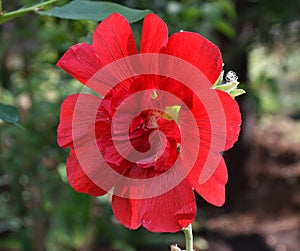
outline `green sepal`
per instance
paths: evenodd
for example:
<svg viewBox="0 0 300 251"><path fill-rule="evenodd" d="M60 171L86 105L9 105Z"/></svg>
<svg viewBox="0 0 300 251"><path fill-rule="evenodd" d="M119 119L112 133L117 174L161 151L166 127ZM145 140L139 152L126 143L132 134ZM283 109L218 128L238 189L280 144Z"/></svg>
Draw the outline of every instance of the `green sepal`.
<svg viewBox="0 0 300 251"><path fill-rule="evenodd" d="M222 71L218 79L212 87L214 89L220 90L225 92L229 94L232 98L234 98L241 95L246 93L245 90L238 88L238 86L240 83L236 80L237 78L231 81L223 81L224 75L224 71Z"/></svg>
<svg viewBox="0 0 300 251"><path fill-rule="evenodd" d="M246 91L242 89L235 89L237 90L232 90L230 93L230 95L234 98L238 96L242 95L246 93Z"/></svg>

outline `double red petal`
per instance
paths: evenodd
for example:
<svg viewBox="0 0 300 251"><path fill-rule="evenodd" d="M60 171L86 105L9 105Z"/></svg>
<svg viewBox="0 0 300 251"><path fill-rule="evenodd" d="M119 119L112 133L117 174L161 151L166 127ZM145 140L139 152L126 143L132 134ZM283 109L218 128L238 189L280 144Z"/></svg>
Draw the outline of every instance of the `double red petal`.
<svg viewBox="0 0 300 251"><path fill-rule="evenodd" d="M185 102L195 117L199 128L200 144L200 151L195 165L187 177L178 185L169 191L154 198L142 199L130 199L130 187L122 188L117 181L109 182L110 188L116 183L115 191L120 190L119 196L113 195L112 204L114 213L119 222L131 229L135 229L142 225L149 230L155 232L176 232L195 220L196 206L193 188L208 202L220 207L225 201L225 187L227 180L227 171L225 163L219 152L229 149L237 139L240 129L241 119L237 103L226 93L213 90L219 99L224 119L220 123L225 126L225 132L220 131L220 135L211 128L216 123L211 123L209 115L204 105L194 95L188 87L183 87L181 83L166 77L145 75L126 80L108 93L102 103L97 97L81 93L86 105L75 107L80 95L73 95L67 98L62 105L61 110L60 124L58 128L58 142L61 147L71 147L71 151L67 161L67 174L70 185L77 191L97 196L107 193L93 183L84 171L79 162L73 145L74 135L72 135L74 115L74 109L77 114L89 114L91 110L97 109L93 121L88 116L84 117L76 131L76 139L85 139L85 143L92 138L85 135L95 135L98 147L106 162L110 163L111 167L125 176L136 179L145 179L157 176L169 167L177 159L171 154L176 151L177 158L177 145L180 139L179 132L174 132L168 122L159 124L159 129L163 131L168 140L167 151L163 157L154 165L143 168L126 160L119 155L113 144L111 137L111 119L119 106L129 95L144 89L158 89L167 91L174 94ZM92 45L80 44L71 47L58 62L58 66L83 83L91 87L87 82L104 66L117 60L138 53L131 28L126 19L120 15L115 13L100 23L94 32ZM198 34L189 32L179 32L173 35L168 40L168 31L164 22L154 14L150 14L145 17L141 40L141 53L163 53L183 59L197 67L213 85L218 78L222 68L222 58L218 47ZM216 161L213 172L202 185L199 180L207 161L207 157L212 151ZM130 138L138 150L141 141L145 141L144 136L148 139L149 135L136 135L136 138ZM223 144L215 146L211 140L212 134L223 139ZM185 115L187 111L182 111L178 121L185 123ZM93 84L104 85L99 78L95 78ZM146 96L143 104L136 104L142 106L154 97ZM90 164L98 173L97 164ZM91 152L83 147L80 152ZM96 130L90 133L89 125ZM161 102L160 97L156 97L156 102ZM110 90L112 86L105 86L106 90ZM128 59L129 71L132 66ZM151 62L159 67L159 62ZM192 138L193 132L188 132ZM91 121L97 126L90 125ZM170 70L172 66L166 65ZM124 135L122 130L119 135Z"/></svg>

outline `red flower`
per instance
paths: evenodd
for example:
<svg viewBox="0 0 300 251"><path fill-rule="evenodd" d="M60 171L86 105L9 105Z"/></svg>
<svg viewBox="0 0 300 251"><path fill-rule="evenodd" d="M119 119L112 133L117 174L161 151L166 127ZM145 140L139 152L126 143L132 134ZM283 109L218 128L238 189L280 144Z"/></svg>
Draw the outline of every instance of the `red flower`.
<svg viewBox="0 0 300 251"><path fill-rule="evenodd" d="M205 106L189 87L174 79L164 76L148 75L135 76L123 81L108 91L103 100L96 96L88 94L77 94L67 97L61 107L60 123L58 129L58 144L64 148L71 148L70 154L67 161L67 174L70 185L77 191L96 196L104 195L109 190L101 186L86 173L82 163L78 159L74 140L80 141L85 147L82 151L89 155L91 149L85 148L89 142L87 134L94 134L97 147L106 163L115 171L125 177L140 180L159 177L171 170L176 160L183 158L181 151L182 137L185 119L188 113L187 109L192 112L198 127L197 134L200 140L200 146L196 161L187 175L183 177L177 185L163 193L153 197L142 198L130 197L132 187L123 188L119 185L118 180L114 181L114 194L112 198L112 206L114 214L119 222L131 229L135 229L142 225L150 231L159 232L176 232L194 221L196 210L194 189L208 202L219 207L225 202L225 185L227 181L227 170L223 159L219 153L232 147L238 137L241 121L239 109L237 103L225 92L209 89L208 91L217 96L223 109L225 119L217 122L225 126L225 135L215 135L226 139L222 146L212 146L213 126L210 121L210 115ZM93 35L93 44L78 44L71 47L58 62L59 66L85 85L101 69L115 61L138 53L131 29L126 19L118 14L113 14L98 25ZM140 47L140 53L156 53L173 56L186 61L194 66L203 73L211 84L215 83L222 71L222 60L219 48L198 34L189 32L178 32L168 38L168 31L164 22L154 14L148 14L144 21ZM81 114L89 113L92 109L96 109L91 132L85 131L74 136L74 109ZM204 166L209 162L208 155L212 152L212 157L219 160L212 170L214 171L203 184L199 180ZM135 99L127 102L127 107L115 121L116 127L112 128L113 120L121 104L131 96L145 90L149 91L142 94L142 99ZM180 107L175 103L165 106L166 99L159 90L176 95L188 108ZM131 161L132 150L126 143L127 133L134 149L142 153L149 152L147 156L136 161ZM141 112L135 115L127 129L123 129L123 125L132 115L131 107L140 107ZM114 139L120 143L126 156L120 154L114 143ZM88 129L90 122L85 120L83 115L78 126L85 125ZM149 103L154 103L162 109L146 109ZM90 162L98 170L102 169L101 163ZM83 100L85 105L76 107L79 99ZM194 132L187 130L193 142ZM173 65L163 65L171 71ZM161 186L168 186L168 178ZM181 166L185 165L185 160L181 160Z"/></svg>

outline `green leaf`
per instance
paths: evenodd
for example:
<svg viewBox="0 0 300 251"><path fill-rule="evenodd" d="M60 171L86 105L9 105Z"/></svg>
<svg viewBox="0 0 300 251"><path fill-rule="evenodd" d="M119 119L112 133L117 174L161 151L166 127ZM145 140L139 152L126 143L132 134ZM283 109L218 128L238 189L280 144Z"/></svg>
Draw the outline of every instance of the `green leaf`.
<svg viewBox="0 0 300 251"><path fill-rule="evenodd" d="M124 16L127 20L131 23L138 21L144 18L146 14L150 13L150 10L144 10L132 9L115 3L109 2L98 2L82 0L77 0L69 3L61 7L56 7L48 11L40 11L39 14L48 16L52 16L60 18L68 19L81 20L88 20L101 21L106 18L111 14L117 12Z"/></svg>
<svg viewBox="0 0 300 251"><path fill-rule="evenodd" d="M19 124L17 123L19 119L18 113L18 109L14 106L8 105L1 103L0 104L0 119L7 122L17 125Z"/></svg>

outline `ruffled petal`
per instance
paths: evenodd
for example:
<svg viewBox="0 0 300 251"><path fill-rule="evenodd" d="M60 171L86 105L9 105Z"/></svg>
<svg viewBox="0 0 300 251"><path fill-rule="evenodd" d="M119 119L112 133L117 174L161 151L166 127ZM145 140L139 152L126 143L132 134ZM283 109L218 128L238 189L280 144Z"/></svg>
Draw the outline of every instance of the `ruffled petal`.
<svg viewBox="0 0 300 251"><path fill-rule="evenodd" d="M143 27L141 39L141 50L140 48L141 53L156 53L160 52L161 48L166 45L166 44L168 40L168 30L166 25L163 20L162 20L156 15L152 13L146 16L143 23Z"/></svg>
<svg viewBox="0 0 300 251"><path fill-rule="evenodd" d="M84 44L76 44L69 49L58 62L57 65L85 85L90 80L92 76L104 66L121 58L138 53L132 30L127 20L122 16L120 14L114 13L100 23L97 27L93 35L93 41L92 45Z"/></svg>
<svg viewBox="0 0 300 251"><path fill-rule="evenodd" d="M57 129L57 139L59 147L67 148L73 145L73 140L73 134L72 136L74 111L76 108L76 114L77 118L81 118L80 123L84 124L85 123L91 123L95 121L90 118L89 114L92 116L95 109L97 110L101 101L101 99L93 95L87 94L74 94L67 97L63 102L61 106L60 117L60 121L59 125ZM86 136L87 132L86 130L82 130L76 129L76 139ZM79 125L78 123L77 129Z"/></svg>
<svg viewBox="0 0 300 251"><path fill-rule="evenodd" d="M114 13L100 23L97 27L93 35L93 46L99 59L103 65L110 63L118 59L128 56L133 55L138 53L136 45L132 31L130 26L128 22L124 17L117 13Z"/></svg>
<svg viewBox="0 0 300 251"><path fill-rule="evenodd" d="M170 169L173 165L178 157L179 154L178 149L178 142L177 142L172 138L167 138L167 142L166 147L163 154L154 164L154 169L158 171L164 171Z"/></svg>
<svg viewBox="0 0 300 251"><path fill-rule="evenodd" d="M77 44L71 47L61 58L57 63L57 67L58 66L67 72L73 77L80 81L81 83L86 84L89 80L103 65L99 60L95 53L94 49L91 45L80 43L82 44Z"/></svg>
<svg viewBox="0 0 300 251"><path fill-rule="evenodd" d="M169 39L165 49L164 53L181 58L189 62L198 68L207 78L213 85L218 78L221 72L222 68L222 57L219 48L214 44L200 35L196 33L190 32L179 32L172 35Z"/></svg>
<svg viewBox="0 0 300 251"><path fill-rule="evenodd" d="M85 193L94 196L100 196L106 194L107 192L103 190L90 180L90 179L83 170L77 158L75 150L72 147L68 158L66 163L67 173L68 180L70 185L76 192Z"/></svg>
<svg viewBox="0 0 300 251"><path fill-rule="evenodd" d="M179 185L166 193L156 197L148 199L130 199L113 196L112 203L113 212L119 222L128 228L135 229L142 225L143 226L150 231L155 232L176 232L187 226L189 224L193 222L196 214L196 205L194 193L188 181L184 179Z"/></svg>
<svg viewBox="0 0 300 251"><path fill-rule="evenodd" d="M240 132L241 116L238 104L231 96L226 93L222 91L212 89L211 92L209 103L205 104L201 102L198 98L194 97L191 111L197 122L198 128L199 128L200 144L201 149L205 148L215 152L222 152L230 149L237 140ZM181 111L181 118L183 124L189 122L184 111ZM205 107L210 105L212 109L209 112ZM219 119L223 117L223 120ZM211 128L214 127L214 130ZM214 142L211 141L214 139Z"/></svg>
<svg viewBox="0 0 300 251"><path fill-rule="evenodd" d="M225 200L225 186L227 182L228 178L227 170L226 165L222 156L216 156L216 158L220 158L219 163L215 171L211 177L203 184L200 184L199 181L200 172L202 171L202 168L200 163L196 163L200 166L195 167L191 172L188 177L189 180L191 184L195 189L198 193L200 195L208 202L216 206L221 206L224 204Z"/></svg>
<svg viewBox="0 0 300 251"><path fill-rule="evenodd" d="M78 99L79 94L73 94L75 95L68 96L63 102L61 106L60 113L60 122L57 129L57 141L59 146L65 148L72 146L73 139L72 138L72 125L74 109L76 103L77 97Z"/></svg>
<svg viewBox="0 0 300 251"><path fill-rule="evenodd" d="M129 162L120 155L114 144L112 137L111 130L111 125L112 127L111 121L105 121L105 116L104 119L98 120L95 125L95 134L97 142L98 147L105 161L110 164L114 165L115 168L119 166L120 170L126 169L128 165L130 166Z"/></svg>
<svg viewBox="0 0 300 251"><path fill-rule="evenodd" d="M240 131L240 127L241 123L242 123L240 110L237 101L233 99L230 95L222 91L217 90L218 95L221 102L226 120L226 141L225 146L223 150L225 151L231 148L236 141L237 141Z"/></svg>

